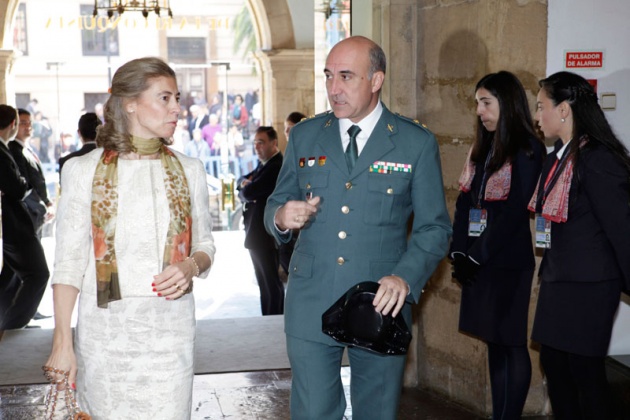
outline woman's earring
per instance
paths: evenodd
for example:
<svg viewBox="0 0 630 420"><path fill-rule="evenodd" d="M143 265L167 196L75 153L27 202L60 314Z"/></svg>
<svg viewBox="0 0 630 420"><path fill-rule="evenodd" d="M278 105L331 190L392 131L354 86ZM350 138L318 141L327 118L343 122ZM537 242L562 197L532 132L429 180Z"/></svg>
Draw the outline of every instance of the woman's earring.
<svg viewBox="0 0 630 420"><path fill-rule="evenodd" d="M565 122L565 118L561 118L561 122L564 123Z"/></svg>

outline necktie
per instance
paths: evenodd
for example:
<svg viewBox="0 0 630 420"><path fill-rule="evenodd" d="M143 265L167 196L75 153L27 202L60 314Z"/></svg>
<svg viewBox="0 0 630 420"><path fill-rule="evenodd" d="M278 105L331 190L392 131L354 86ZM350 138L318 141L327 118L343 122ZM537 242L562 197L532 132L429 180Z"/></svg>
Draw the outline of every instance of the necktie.
<svg viewBox="0 0 630 420"><path fill-rule="evenodd" d="M345 151L345 156L349 172L351 172L355 164L358 157L358 149L356 141L356 138L361 129L358 125L352 125L347 131L350 137L349 143Z"/></svg>
<svg viewBox="0 0 630 420"><path fill-rule="evenodd" d="M34 150L27 146L26 148L27 150L35 160L37 163L41 163L39 157L37 155Z"/></svg>

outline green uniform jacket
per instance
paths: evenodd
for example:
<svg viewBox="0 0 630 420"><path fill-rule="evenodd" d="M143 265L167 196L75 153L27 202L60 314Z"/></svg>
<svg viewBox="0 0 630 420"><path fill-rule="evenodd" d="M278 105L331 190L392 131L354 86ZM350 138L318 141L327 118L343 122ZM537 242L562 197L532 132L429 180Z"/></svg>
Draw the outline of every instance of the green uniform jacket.
<svg viewBox="0 0 630 420"><path fill-rule="evenodd" d="M412 290L407 302L418 302L423 288L438 264L446 254L451 233L451 222L446 209L438 145L432 133L414 121L394 114L384 107L383 113L360 155L352 172L348 172L339 131L339 122L333 113L326 113L301 122L292 128L282 168L274 191L268 200L265 213L265 228L280 243L287 243L292 235L279 233L273 221L276 210L289 200L305 200L307 193L321 197L318 214L300 232L290 264L288 285L285 306L285 333L299 338L331 344L335 342L321 332L321 315L352 286L362 281L377 281L387 275L395 274L407 281ZM402 313L410 327L411 306L406 304ZM408 237L408 219L413 212L412 235Z"/></svg>

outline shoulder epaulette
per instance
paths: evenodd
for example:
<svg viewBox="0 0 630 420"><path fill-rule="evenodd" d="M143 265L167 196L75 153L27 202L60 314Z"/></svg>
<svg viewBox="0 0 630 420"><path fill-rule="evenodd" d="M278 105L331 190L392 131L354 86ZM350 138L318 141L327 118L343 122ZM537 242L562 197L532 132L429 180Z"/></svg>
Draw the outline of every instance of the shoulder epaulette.
<svg viewBox="0 0 630 420"><path fill-rule="evenodd" d="M323 117L328 115L333 111L328 110L318 114L312 115L310 115L302 119L301 121L313 119Z"/></svg>
<svg viewBox="0 0 630 420"><path fill-rule="evenodd" d="M420 126L426 129L428 129L427 125L423 123L422 123L417 119L413 119L397 113L394 114L402 119Z"/></svg>

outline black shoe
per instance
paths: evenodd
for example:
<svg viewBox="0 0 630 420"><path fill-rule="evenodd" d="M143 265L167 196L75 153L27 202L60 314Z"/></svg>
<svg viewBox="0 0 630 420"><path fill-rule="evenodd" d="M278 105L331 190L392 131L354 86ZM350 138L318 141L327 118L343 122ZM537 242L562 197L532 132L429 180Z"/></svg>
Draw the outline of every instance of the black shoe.
<svg viewBox="0 0 630 420"><path fill-rule="evenodd" d="M41 329L41 326L37 325L29 325L31 324L24 326L24 329Z"/></svg>
<svg viewBox="0 0 630 420"><path fill-rule="evenodd" d="M39 320L51 318L51 316L44 315L39 312L36 312L32 319L36 321Z"/></svg>

